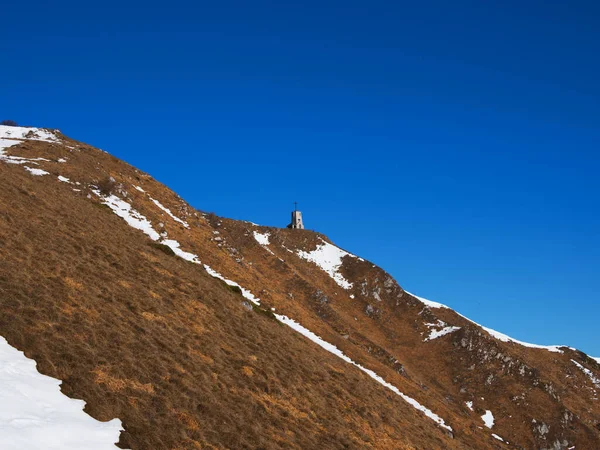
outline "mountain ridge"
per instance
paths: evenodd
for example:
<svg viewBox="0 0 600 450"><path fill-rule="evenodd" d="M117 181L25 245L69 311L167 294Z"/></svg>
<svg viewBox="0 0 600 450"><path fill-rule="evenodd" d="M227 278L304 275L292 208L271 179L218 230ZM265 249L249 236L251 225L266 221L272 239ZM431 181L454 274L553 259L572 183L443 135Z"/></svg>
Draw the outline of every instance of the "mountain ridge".
<svg viewBox="0 0 600 450"><path fill-rule="evenodd" d="M416 297L404 291L389 274L368 262L337 248L324 236L304 230L290 230L258 226L195 211L185 202L147 175L107 154L47 130L17 131L18 143L10 142L16 138L0 135L0 159L13 176L30 176L35 183L47 183L54 175L61 190L59 198L66 199L67 187L80 205L101 205L161 247L153 248L167 257L168 251L204 269L241 293L250 310L287 324L325 349L357 367L372 380L397 390L396 394L423 413L415 423L434 421L441 430L427 433L445 443L432 444L426 436L406 444L415 448L492 448L498 445L535 446L542 448L567 448L575 439L585 445L599 442L594 418L597 408L587 412L576 388L563 385L562 377L570 364L575 370L567 374L588 389L590 377L577 364L594 374L598 372L597 361L574 349L552 346L551 356L540 354L541 348L514 347L523 343L474 323L445 306ZM489 417L488 412L497 419L489 428L481 417ZM397 448L397 440L388 447L379 442L372 448ZM560 370L554 367L551 357L562 359ZM523 413L524 404L534 402L531 413ZM402 430L410 425L401 421L392 425ZM120 229L116 222L110 220L106 229ZM31 192L40 194L36 184L29 184ZM138 448L132 439L122 444ZM28 172L16 172L16 166L23 166ZM368 447L364 440L358 447Z"/></svg>

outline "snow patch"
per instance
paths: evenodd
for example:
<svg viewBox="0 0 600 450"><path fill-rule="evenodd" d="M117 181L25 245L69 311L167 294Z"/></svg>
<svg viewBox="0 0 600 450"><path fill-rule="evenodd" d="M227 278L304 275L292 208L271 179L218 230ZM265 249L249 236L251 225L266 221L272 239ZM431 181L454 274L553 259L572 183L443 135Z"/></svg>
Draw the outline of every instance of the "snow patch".
<svg viewBox="0 0 600 450"><path fill-rule="evenodd" d="M493 437L498 440L504 442L505 442L504 439L503 439L499 436L496 434L492 433L492 437Z"/></svg>
<svg viewBox="0 0 600 450"><path fill-rule="evenodd" d="M105 423L97 421L83 411L85 401L67 398L60 390L61 381L41 374L37 371L35 361L29 359L21 352L10 346L4 338L0 336L0 433L3 450L43 449L52 450L77 450L81 449L92 450L115 450L123 426L118 418Z"/></svg>
<svg viewBox="0 0 600 450"><path fill-rule="evenodd" d="M424 339L424 342L433 340L455 331L460 330L460 327L454 326L449 326L444 322L438 319L437 323L424 323L430 329L430 333L428 337Z"/></svg>
<svg viewBox="0 0 600 450"><path fill-rule="evenodd" d="M413 294L407 291L404 291L408 294L416 298L430 308L435 308L433 309L442 308L450 309L449 307L443 304L429 300L426 299Z"/></svg>
<svg viewBox="0 0 600 450"><path fill-rule="evenodd" d="M59 175L58 178L59 181L68 183L70 182L69 178L64 177Z"/></svg>
<svg viewBox="0 0 600 450"><path fill-rule="evenodd" d="M100 193L100 191L92 189L95 194L101 198L101 202L109 207L117 215L125 220L130 226L143 232L147 235L154 241L158 241L161 237L153 228L150 221L145 217L133 209L130 204L113 195L105 196Z"/></svg>
<svg viewBox="0 0 600 450"><path fill-rule="evenodd" d="M18 144L22 141L14 140L8 140L0 138L0 161L11 164L23 164L27 163L38 164L34 161L49 161L48 159L42 158L28 158L16 156L11 156L6 154L4 150Z"/></svg>
<svg viewBox="0 0 600 450"><path fill-rule="evenodd" d="M570 360L588 377L597 388L600 388L600 378L597 378L592 371L588 369L576 361L572 359Z"/></svg>
<svg viewBox="0 0 600 450"><path fill-rule="evenodd" d="M460 330L460 327L452 326L447 326L442 329L438 330L433 330L431 331L429 336L424 340L426 341L430 341L455 331Z"/></svg>
<svg viewBox="0 0 600 450"><path fill-rule="evenodd" d="M270 238L270 233L260 233L256 231L253 232L255 240L261 245L266 246L270 244L269 236Z"/></svg>
<svg viewBox="0 0 600 450"><path fill-rule="evenodd" d="M10 140L8 140L0 138L0 154L2 154L2 152L1 151L5 149L20 143L20 141Z"/></svg>
<svg viewBox="0 0 600 450"><path fill-rule="evenodd" d="M208 265L204 264L205 269L210 275L223 281L227 284L231 286L237 287L242 291L242 296L256 305L260 305L260 299L255 296L248 290L244 288L237 283L231 280L227 279Z"/></svg>
<svg viewBox="0 0 600 450"><path fill-rule="evenodd" d="M200 264L200 261L197 255L184 251L180 249L180 244L176 240L166 239L160 242L165 245L166 245L172 249L175 254L185 260L195 263Z"/></svg>
<svg viewBox="0 0 600 450"><path fill-rule="evenodd" d="M485 415L484 413L481 417L484 422L485 426L491 429L493 427L494 423L494 417L491 411L490 410L486 410Z"/></svg>
<svg viewBox="0 0 600 450"><path fill-rule="evenodd" d="M172 219L181 224L186 228L190 228L189 227L188 223L177 217L167 208L162 205L159 201L154 199L151 197L149 197L152 202L171 217Z"/></svg>
<svg viewBox="0 0 600 450"><path fill-rule="evenodd" d="M13 127L0 125L0 161L11 164L23 164L27 163L38 164L34 161L51 161L44 158L29 158L7 155L4 150L15 145L19 144L24 140L35 140L53 142L59 139L52 133L43 129L20 127ZM33 175L44 175L48 173L34 173L31 169L26 167Z"/></svg>
<svg viewBox="0 0 600 450"><path fill-rule="evenodd" d="M145 192L142 188L138 186L134 186L135 189L141 192L145 193Z"/></svg>
<svg viewBox="0 0 600 450"><path fill-rule="evenodd" d="M466 406L472 411L474 410L473 407L473 403L472 401L469 401L465 402Z"/></svg>
<svg viewBox="0 0 600 450"><path fill-rule="evenodd" d="M28 167L29 166L24 166L25 169L35 176L40 176L47 175L50 173L41 169Z"/></svg>
<svg viewBox="0 0 600 450"><path fill-rule="evenodd" d="M455 311L453 311L457 314L472 323L480 327L490 335L495 338L503 342L512 342L526 347L546 350L552 352L563 353L560 347L565 347L561 345L555 345L547 346L528 343L517 340L497 331L479 324ZM430 308L443 308L450 309L448 306L419 297L406 291L404 291L416 298Z"/></svg>
<svg viewBox="0 0 600 450"><path fill-rule="evenodd" d="M270 243L269 236L270 238L270 233L266 233L262 234L254 230L253 234L256 241L268 252L272 255L278 258L280 261L285 262L282 258L278 257L268 246Z"/></svg>
<svg viewBox="0 0 600 450"><path fill-rule="evenodd" d="M59 139L53 132L43 129L32 127L15 127L0 125L0 138L5 139L32 140L51 142L55 142Z"/></svg>
<svg viewBox="0 0 600 450"><path fill-rule="evenodd" d="M345 289L351 289L353 285L342 276L338 271L342 264L342 260L346 255L355 258L357 257L321 239L321 244L318 245L316 249L310 252L306 252L301 250L296 251L298 256L314 263L330 275L335 282L341 287Z"/></svg>

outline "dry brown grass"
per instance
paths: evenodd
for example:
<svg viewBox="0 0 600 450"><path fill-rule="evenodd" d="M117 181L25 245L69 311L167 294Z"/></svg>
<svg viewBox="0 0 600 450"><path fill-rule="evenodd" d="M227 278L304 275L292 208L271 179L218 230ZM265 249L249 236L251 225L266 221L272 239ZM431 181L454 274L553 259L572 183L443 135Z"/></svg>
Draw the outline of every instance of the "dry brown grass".
<svg viewBox="0 0 600 450"><path fill-rule="evenodd" d="M95 376L95 383L106 385L111 392L118 392L128 388L135 391L140 391L149 394L154 394L154 389L153 385L149 383L143 384L135 380L123 379L111 376L104 368L98 367L92 370L92 372Z"/></svg>
<svg viewBox="0 0 600 450"><path fill-rule="evenodd" d="M561 401L554 400L531 380L505 375L496 360L469 370L479 360L457 345L460 333L426 344L422 343L422 305L409 297L382 291L383 301L375 305L381 313L375 318L365 316L365 306L374 299L363 298L357 288L353 302L324 272L282 248L314 248L318 236L308 231L271 229L272 248L285 262L271 256L253 240L248 224L219 218L187 217L191 231L174 224L141 193L129 188L136 207L154 223L164 222L170 237L220 272L260 295L266 305L294 318L448 420L456 432L452 440L430 421L373 380L270 318L244 308L240 296L224 287L199 267L149 247L147 238L106 209L51 177L31 177L20 168L0 165L0 334L37 361L41 371L64 380L63 392L86 401L89 413L103 421L118 416L126 426L119 445L134 450L215 448L248 449L409 449L494 448L498 445L481 426L480 417L464 408L464 399L484 397L497 408L497 434L530 448L538 446L529 426L533 415L550 423L553 434L561 431L560 418L565 408L578 412L567 435L582 448L596 448L600 437L592 430L599 414L574 388L563 383L570 355L559 356L513 349L498 343L500 351L527 362L560 390ZM90 175L111 174L124 186L140 185L174 212L182 202L161 185L110 156L87 147L81 152L71 152L60 146L27 142L20 151L30 156L68 157L70 163L43 168L82 182L91 182ZM344 275L358 286L365 281L372 291L387 275L367 262L352 261L344 266ZM535 407L524 408L509 402L510 393L527 390ZM450 311L439 311L440 318L469 329ZM484 377L491 371L500 375L497 385L487 388ZM322 304L314 298L316 288L325 293L330 302ZM219 248L212 239L217 228L226 244ZM406 373L396 372L395 358L401 361ZM480 336L481 345L488 349L493 345ZM233 248L239 253L233 258L228 249ZM571 378L582 384L579 373ZM243 255L243 263L236 262L237 255Z"/></svg>
<svg viewBox="0 0 600 450"><path fill-rule="evenodd" d="M250 377L254 376L254 372L252 368L248 366L243 366L241 370L244 375L248 377Z"/></svg>
<svg viewBox="0 0 600 450"><path fill-rule="evenodd" d="M406 441L405 433L427 440L422 431L420 437L410 431L422 418L399 400L388 401L386 391L357 372L333 385L327 367L336 367L343 363L312 345L292 331L242 306L240 296L230 291L198 267L158 252L150 258L137 250L145 246L147 238L105 209L95 207L88 199L73 196L67 186L45 179L38 180L1 164L0 198L18 199L0 213L0 333L38 362L39 371L62 379L64 393L87 401L86 411L103 421L119 416L126 428L119 445L136 450L182 448L292 448L305 449L369 447L364 436L347 429L346 420L337 407L350 396L375 408L383 407L399 425L389 437L400 443ZM357 418L372 437L380 432L384 423L377 420ZM427 427L436 440L445 438L434 425ZM348 434L346 446L335 437L340 433ZM34 197L19 191L34 192ZM296 403L303 398L302 408Z"/></svg>

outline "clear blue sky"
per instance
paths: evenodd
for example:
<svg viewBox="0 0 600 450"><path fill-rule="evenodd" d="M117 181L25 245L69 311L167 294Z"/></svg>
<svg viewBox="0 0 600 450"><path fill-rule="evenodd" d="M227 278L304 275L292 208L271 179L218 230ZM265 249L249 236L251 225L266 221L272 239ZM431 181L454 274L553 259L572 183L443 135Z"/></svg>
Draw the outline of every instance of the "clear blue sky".
<svg viewBox="0 0 600 450"><path fill-rule="evenodd" d="M409 291L447 304L476 321L519 339L541 344L568 344L600 357L599 321L600 239L600 176L600 2L534 1L315 2L171 2L9 2L2 5L0 35L0 119L12 119L22 124L59 128L68 135L100 147L155 176L201 210L273 226L286 226L293 201L298 200L308 227L327 234L335 243L384 267Z"/></svg>

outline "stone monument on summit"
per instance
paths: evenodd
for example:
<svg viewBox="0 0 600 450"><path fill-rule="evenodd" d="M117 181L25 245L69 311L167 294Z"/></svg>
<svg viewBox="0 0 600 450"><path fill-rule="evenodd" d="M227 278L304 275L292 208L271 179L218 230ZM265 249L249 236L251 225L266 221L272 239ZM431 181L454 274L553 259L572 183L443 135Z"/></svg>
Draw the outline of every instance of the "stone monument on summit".
<svg viewBox="0 0 600 450"><path fill-rule="evenodd" d="M291 217L292 217L291 222L288 226L288 228L297 229L304 229L304 228L301 211L297 211L297 202L294 202L295 207Z"/></svg>

